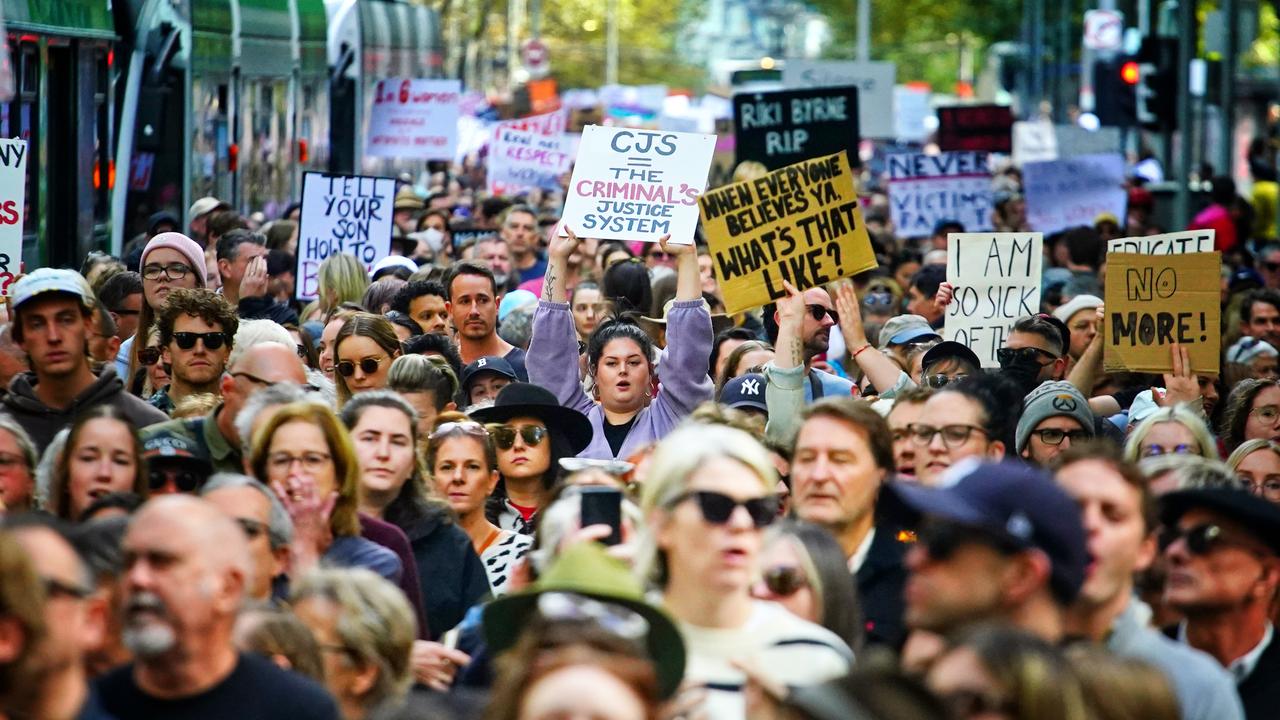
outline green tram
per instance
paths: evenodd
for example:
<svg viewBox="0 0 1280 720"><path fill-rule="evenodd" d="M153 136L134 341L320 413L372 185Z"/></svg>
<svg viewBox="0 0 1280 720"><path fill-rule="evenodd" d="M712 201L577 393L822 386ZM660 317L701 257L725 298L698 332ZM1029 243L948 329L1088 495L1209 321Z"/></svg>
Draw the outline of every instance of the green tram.
<svg viewBox="0 0 1280 720"><path fill-rule="evenodd" d="M243 212L262 210L272 218L299 196L302 171L311 170L393 172L415 166L359 163L372 85L384 77L438 77L442 68L441 36L436 14L429 8L388 0L87 0L1 0L14 79L12 98L0 93L0 137L25 137L31 142L23 257L28 266L76 266L90 249L115 252L144 228L149 215L163 209L182 219L193 199L213 194Z"/></svg>

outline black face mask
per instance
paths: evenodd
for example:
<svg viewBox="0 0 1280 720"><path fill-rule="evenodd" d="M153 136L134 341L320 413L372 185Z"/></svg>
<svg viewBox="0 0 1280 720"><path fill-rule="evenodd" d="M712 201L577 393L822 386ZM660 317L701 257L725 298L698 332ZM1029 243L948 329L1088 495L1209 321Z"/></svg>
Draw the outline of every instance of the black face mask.
<svg viewBox="0 0 1280 720"><path fill-rule="evenodd" d="M1028 391L1035 388L1040 383L1039 376L1044 367L1033 358L1019 357L1001 365L1001 371Z"/></svg>

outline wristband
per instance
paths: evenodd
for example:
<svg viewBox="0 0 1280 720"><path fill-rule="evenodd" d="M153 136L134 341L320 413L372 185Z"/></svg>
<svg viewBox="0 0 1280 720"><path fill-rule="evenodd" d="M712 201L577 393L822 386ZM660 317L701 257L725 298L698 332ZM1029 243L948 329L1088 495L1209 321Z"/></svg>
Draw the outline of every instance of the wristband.
<svg viewBox="0 0 1280 720"><path fill-rule="evenodd" d="M870 343L867 343L853 352L850 356L851 359L856 359L858 356L860 354L871 347Z"/></svg>

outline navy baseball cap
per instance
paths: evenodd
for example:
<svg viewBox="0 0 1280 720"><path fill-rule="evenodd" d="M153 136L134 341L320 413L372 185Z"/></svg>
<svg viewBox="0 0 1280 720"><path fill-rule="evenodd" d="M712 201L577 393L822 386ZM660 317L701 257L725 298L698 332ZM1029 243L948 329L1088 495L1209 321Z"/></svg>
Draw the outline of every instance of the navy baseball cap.
<svg viewBox="0 0 1280 720"><path fill-rule="evenodd" d="M739 409L753 409L768 413L765 395L766 380L764 375L759 373L750 373L729 379L722 388L720 399L720 403L730 408Z"/></svg>
<svg viewBox="0 0 1280 720"><path fill-rule="evenodd" d="M467 365L463 370L460 382L463 389L468 389L472 379L480 373L489 372L504 376L515 382L519 379L512 365L501 356L484 356Z"/></svg>
<svg viewBox="0 0 1280 720"><path fill-rule="evenodd" d="M908 527L917 527L925 517L949 521L990 533L1023 549L1039 549L1050 559L1052 566L1050 583L1056 597L1065 603L1074 599L1085 579L1088 557L1085 534L1077 503L1054 482L1049 473L1017 461L986 462L970 459L953 465L941 478L937 487L901 482L888 483L882 496L882 510L890 521L897 521Z"/></svg>

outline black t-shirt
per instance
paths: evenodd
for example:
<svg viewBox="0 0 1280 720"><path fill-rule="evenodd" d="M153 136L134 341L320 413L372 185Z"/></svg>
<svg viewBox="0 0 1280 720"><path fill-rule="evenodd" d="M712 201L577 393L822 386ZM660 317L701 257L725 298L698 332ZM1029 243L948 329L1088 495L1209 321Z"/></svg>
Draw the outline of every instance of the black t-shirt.
<svg viewBox="0 0 1280 720"><path fill-rule="evenodd" d="M603 423L603 430L607 441L614 456L617 457L638 416L633 417L625 423L617 425L609 423L607 420Z"/></svg>
<svg viewBox="0 0 1280 720"><path fill-rule="evenodd" d="M158 699L145 694L134 681L134 664L120 667L98 680L96 686L102 708L122 720L137 718L160 720L168 718L187 720L273 720L277 718L335 720L339 717L335 702L325 689L302 675L283 670L265 658L249 653L242 653L232 674L219 684L196 696L170 700Z"/></svg>

